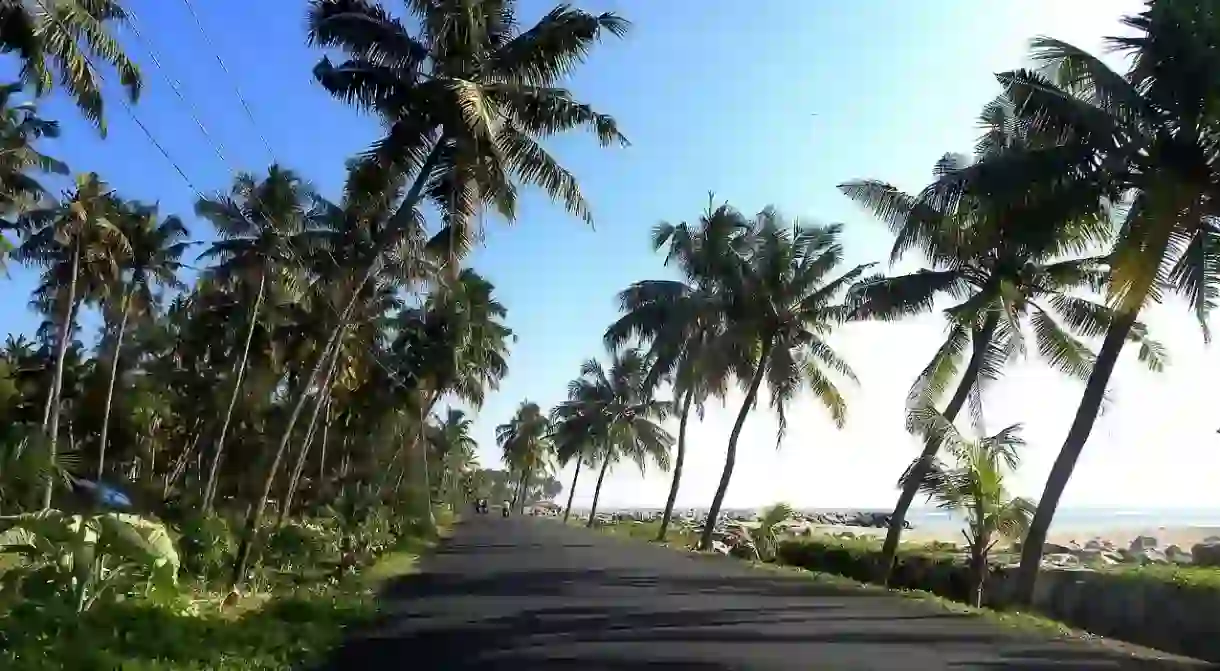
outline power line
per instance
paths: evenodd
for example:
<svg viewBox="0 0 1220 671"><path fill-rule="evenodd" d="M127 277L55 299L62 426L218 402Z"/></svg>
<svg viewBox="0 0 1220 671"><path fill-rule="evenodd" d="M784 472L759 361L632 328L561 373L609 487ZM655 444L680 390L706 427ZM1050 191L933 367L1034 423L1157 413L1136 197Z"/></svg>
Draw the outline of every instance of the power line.
<svg viewBox="0 0 1220 671"><path fill-rule="evenodd" d="M189 188L200 200L207 199L190 179L179 164L156 138L149 128L140 119L129 102L121 97L119 99L127 113L143 132L145 136L171 165ZM374 350L366 345L365 349L374 363L386 373L392 382L406 391L412 391L379 358ZM44 4L44 0L34 0L59 29L70 35L71 34L61 20ZM171 84L171 86L184 104L191 105L163 70L151 47L146 44L146 48L153 57L154 63ZM258 197L256 192L252 191L251 195L264 210L266 220L278 234L283 230L270 216L266 216L267 207ZM307 265L293 247L290 238L285 238L286 250L294 261L303 266ZM82 52L82 56L92 74L97 75L99 70L87 53ZM344 321L344 316L328 301L322 300L340 321ZM197 116L192 113L208 141L213 142L211 136ZM338 269L344 269L327 249L328 256ZM214 147L218 155L228 168L220 148ZM338 347L340 343L336 342L334 346Z"/></svg>
<svg viewBox="0 0 1220 671"><path fill-rule="evenodd" d="M221 68L229 78L234 91L244 110L247 118L262 142L273 162L275 162L275 153L270 144L259 128L250 106L242 92L238 81L228 68L221 56L221 52L214 43L190 0L182 0L197 27Z"/></svg>

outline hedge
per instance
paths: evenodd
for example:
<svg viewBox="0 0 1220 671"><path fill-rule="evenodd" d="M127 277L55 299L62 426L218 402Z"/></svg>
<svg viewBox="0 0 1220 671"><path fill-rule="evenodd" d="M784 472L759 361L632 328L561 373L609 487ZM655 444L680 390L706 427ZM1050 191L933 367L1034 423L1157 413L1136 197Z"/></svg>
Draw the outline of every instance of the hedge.
<svg viewBox="0 0 1220 671"><path fill-rule="evenodd" d="M777 553L778 563L808 570L839 575L863 582L873 582L882 554L880 548L874 544L860 541L808 540L790 540L780 543ZM961 557L942 552L901 549L897 555L889 587L927 591L942 597L965 603L969 602L969 582L968 569ZM1004 570L994 567L988 581ZM988 596L984 586L984 600Z"/></svg>

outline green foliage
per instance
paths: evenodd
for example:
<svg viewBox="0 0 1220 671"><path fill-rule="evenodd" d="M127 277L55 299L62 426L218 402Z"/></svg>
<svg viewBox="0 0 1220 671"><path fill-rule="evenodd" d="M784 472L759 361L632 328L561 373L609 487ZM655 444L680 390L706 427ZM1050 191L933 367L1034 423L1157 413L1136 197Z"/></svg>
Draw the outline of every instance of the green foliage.
<svg viewBox="0 0 1220 671"><path fill-rule="evenodd" d="M340 535L334 526L318 520L292 520L271 531L267 536L262 557L264 564L280 571L298 570L327 561L334 562L340 557Z"/></svg>
<svg viewBox="0 0 1220 671"><path fill-rule="evenodd" d="M306 593L271 600L265 607L233 617L215 610L201 615L177 614L141 601L102 604L78 617L65 617L50 610L26 606L9 613L0 641L0 667L14 671L113 669L157 671L240 671L300 668L317 661L338 642L344 629L369 621L375 610L364 591L333 591Z"/></svg>
<svg viewBox="0 0 1220 671"><path fill-rule="evenodd" d="M876 543L856 540L831 541L819 540L791 540L780 542L775 555L778 563L808 570L839 575L861 582L870 582L876 575L876 568L882 557L881 549ZM969 569L962 559L949 554L938 554L912 550L899 550L890 582L891 587L921 590L964 603L971 599L971 583Z"/></svg>
<svg viewBox="0 0 1220 671"><path fill-rule="evenodd" d="M208 580L220 578L232 563L236 547L236 539L227 520L220 515L191 515L180 524L178 541L182 557L182 568L189 574Z"/></svg>
<svg viewBox="0 0 1220 671"><path fill-rule="evenodd" d="M177 594L178 552L166 528L161 523L128 514L110 513L88 516L68 515L55 510L19 516L15 522L0 535L0 553L20 555L23 561L5 571L2 578L6 591L33 602L67 606L79 611L89 610L103 596L117 597L135 589L146 595L172 599Z"/></svg>

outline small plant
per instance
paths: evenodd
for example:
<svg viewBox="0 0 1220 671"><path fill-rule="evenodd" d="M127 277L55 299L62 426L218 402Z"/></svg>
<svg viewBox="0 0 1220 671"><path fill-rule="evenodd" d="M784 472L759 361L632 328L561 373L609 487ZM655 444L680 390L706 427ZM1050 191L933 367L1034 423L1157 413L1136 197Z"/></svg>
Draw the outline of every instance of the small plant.
<svg viewBox="0 0 1220 671"><path fill-rule="evenodd" d="M920 411L919 422L927 436L941 445L941 451L950 454L954 461L952 467L935 460L919 484L919 489L935 501L940 508L965 514L967 525L963 533L967 542L970 574L970 603L979 608L982 604L984 584L989 571L988 554L1001 539L1017 540L1023 537L1029 526L1036 506L1029 500L1011 496L1005 486L1005 474L1020 465L1017 449L1025 444L1020 435L1020 425L1012 425L991 436L973 440L965 440L947 419L929 405Z"/></svg>
<svg viewBox="0 0 1220 671"><path fill-rule="evenodd" d="M235 538L227 521L218 514L191 516L184 520L179 527L180 534L179 545L182 555L182 569L188 573L209 580L222 577L231 565L236 547Z"/></svg>

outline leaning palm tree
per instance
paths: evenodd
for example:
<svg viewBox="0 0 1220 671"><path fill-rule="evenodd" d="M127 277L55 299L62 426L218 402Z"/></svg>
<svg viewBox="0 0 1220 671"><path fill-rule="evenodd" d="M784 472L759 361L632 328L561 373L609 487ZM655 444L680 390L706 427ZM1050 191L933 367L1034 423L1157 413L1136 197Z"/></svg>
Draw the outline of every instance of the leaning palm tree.
<svg viewBox="0 0 1220 671"><path fill-rule="evenodd" d="M726 326L714 345L729 362L748 361L748 370L736 363L737 377L745 386L745 396L730 434L723 472L700 539L700 548L710 549L713 532L735 465L738 440L747 417L765 380L778 421L777 445L782 441L786 428L786 406L805 389L828 410L836 426L843 427L848 407L833 377L856 381L853 371L824 338L850 315L850 306L837 301L846 289L860 278L870 265L860 265L832 279L831 274L842 261L841 225L821 226L788 221L771 207L758 214L748 235L751 249L741 270L729 271L716 291L725 310Z"/></svg>
<svg viewBox="0 0 1220 671"><path fill-rule="evenodd" d="M308 188L298 174L273 164L262 181L249 172L238 175L228 193L201 199L196 204L196 213L211 222L220 237L199 258L218 263L208 269L205 280L216 285L240 288L250 301L250 311L226 409L216 437L201 504L205 513L211 509L216 492L218 475L233 414L248 366L253 338L258 327L270 284L276 282L296 284L303 262L297 249L304 248L305 220L310 194Z"/></svg>
<svg viewBox="0 0 1220 671"><path fill-rule="evenodd" d="M44 413L43 430L48 441L47 455L50 463L57 463L57 443L62 410L61 397L65 361L83 295L98 286L112 285L119 272L120 261L131 251L117 223L118 204L109 187L95 172L76 177L75 188L63 201L22 214L18 226L25 238L16 254L20 261L44 267L42 286L43 298L48 306L55 306L58 312L53 318L57 323L55 367ZM43 498L43 508L50 508L54 482L48 479Z"/></svg>
<svg viewBox="0 0 1220 671"><path fill-rule="evenodd" d="M116 217L119 230L126 240L131 251L123 258L120 268L122 287L119 291L119 321L112 350L99 443L97 481L101 482L104 470L109 427L119 364L129 320L133 311L149 312L156 299L155 291L163 288L177 290L186 288L177 275L182 268L181 258L190 244L185 239L188 230L176 215L160 220L156 207L130 202L122 206Z"/></svg>
<svg viewBox="0 0 1220 671"><path fill-rule="evenodd" d="M1018 450L1026 444L1020 435L1020 425L1012 425L991 436L973 440L964 439L947 418L930 406L925 405L913 413L919 429L930 441L940 444L953 460L952 466L933 459L929 468L919 473L918 490L924 493L942 509L962 514L967 522L964 532L968 546L970 579L969 590L971 605L982 607L985 582L990 570L987 556L1000 540L1020 541L1028 529L1035 507L1032 501L1010 495L1005 485L1007 473L1016 469L1020 461ZM909 473L908 477L913 479L916 473Z"/></svg>
<svg viewBox="0 0 1220 671"><path fill-rule="evenodd" d="M1016 179L1021 188L1045 188L1068 181L1092 185L1099 197L1124 203L1124 216L1112 254L1106 294L1116 314L1106 332L1076 414L1046 484L1023 549L1016 598L1028 604L1039 569L1042 548L1054 514L1100 410L1119 354L1136 326L1140 310L1167 289L1185 294L1204 328L1217 291L1215 270L1220 239L1214 220L1216 213L1215 184L1220 182L1212 144L1217 125L1212 103L1219 84L1197 73L1209 72L1219 39L1209 27L1220 18L1220 7L1204 0L1152 0L1144 12L1124 20L1138 34L1109 40L1114 47L1132 54L1131 69L1123 76L1083 50L1051 38L1035 39L1033 56L1045 69L1039 72L1020 70L998 75L1018 109L1020 121L1059 141L1047 146L1001 156L960 178L975 191Z"/></svg>
<svg viewBox="0 0 1220 671"><path fill-rule="evenodd" d="M588 525L593 524L604 479L611 466L625 459L633 461L643 474L650 461L666 471L670 466L669 452L675 439L660 425L672 410L672 402L656 400L647 378L652 365L639 349L627 349L614 355L609 370L594 358L582 363L579 377L569 384L569 398L554 411L562 421L556 432L558 446L564 455L573 455L591 464L601 462Z"/></svg>
<svg viewBox="0 0 1220 671"><path fill-rule="evenodd" d="M1096 356L1081 339L1102 336L1115 314L1107 306L1077 295L1104 284L1108 259L1077 254L1105 235L1110 212L1095 200L1070 201L1051 194L1027 194L1020 202L998 197L993 191L945 197L960 173L1003 152L1034 146L1036 140L1015 123L1012 101L1003 96L985 107L980 122L985 131L974 162L949 153L933 168L937 179L917 195L905 194L892 185L876 180L859 180L840 185L840 189L890 226L896 236L890 257L893 263L911 251L918 251L928 266L910 274L869 278L851 289L855 317L890 321L929 311L940 296L954 301L944 312L949 325L945 340L912 385L907 406L911 412L938 401L955 377L958 384L941 413L952 423L968 402L977 422L981 417L983 389L1003 373L1006 364L1026 352L1025 330L1032 331L1037 352L1050 366L1081 381L1089 376ZM926 440L923 451L910 466L890 520L878 570L880 582L888 581L909 509L917 495L918 486L936 454L937 444ZM1147 329L1139 324L1128 336L1140 345L1140 357L1153 371L1163 368L1163 347L1146 336ZM1063 224L1051 232L1039 224L1050 219Z"/></svg>
<svg viewBox="0 0 1220 671"><path fill-rule="evenodd" d="M648 280L635 283L619 294L619 305L624 314L607 329L604 339L608 348L614 351L633 339L647 343L649 359L654 363L647 380L651 386L665 379L670 380L679 410L679 428L670 489L657 535L658 542L665 540L679 491L686 453L686 432L692 408L702 417L704 404L709 397L724 397L733 370L729 362L712 344L724 325L724 314L720 311L714 294L721 271L740 261L742 250L733 245L745 239L739 235L749 229L748 221L728 205L714 207L710 201L708 209L696 225L660 223L652 232L653 250L666 249L665 265L674 264L683 277L678 280Z"/></svg>
<svg viewBox="0 0 1220 671"><path fill-rule="evenodd" d="M531 480L538 474L549 472L553 453L552 431L549 420L537 404L527 400L521 402L510 421L495 427L496 442L502 450L503 460L509 471L509 476L514 482L514 493L513 505L520 509L524 507Z"/></svg>
<svg viewBox="0 0 1220 671"><path fill-rule="evenodd" d="M96 67L100 59L116 70L128 97L134 101L139 95L142 81L138 66L127 57L118 41L108 31L113 26L123 26L130 17L118 1L110 0L1 0L0 5L0 50L17 53L21 62L21 79L33 85L39 96L49 93L57 79L85 117L104 130L102 75Z"/></svg>
<svg viewBox="0 0 1220 671"><path fill-rule="evenodd" d="M320 84L335 96L380 116L388 132L367 151L360 171L369 177L365 185L400 183L403 176L410 176L410 186L375 244L375 252L345 307L337 308L336 334L349 319L359 288L376 276L385 260L382 250L399 246L420 255L426 247L453 265L471 248L477 231L470 225L485 206L492 206L508 220L515 219L518 184L538 186L573 214L590 222L593 216L574 176L543 148L540 140L581 127L594 133L603 146L626 142L613 119L580 102L560 86L604 34L623 35L630 24L612 12L594 15L562 4L546 14L534 27L522 31L517 24L515 0L477 0L460 6L446 3L412 3L420 31L415 35L380 5L369 0L313 0L307 20L310 44L342 51L347 60L335 66L325 57L313 71ZM426 246L417 207L427 197L442 214L443 227ZM313 376L321 372L325 356L316 357ZM290 431L295 423L295 411L287 424Z"/></svg>

